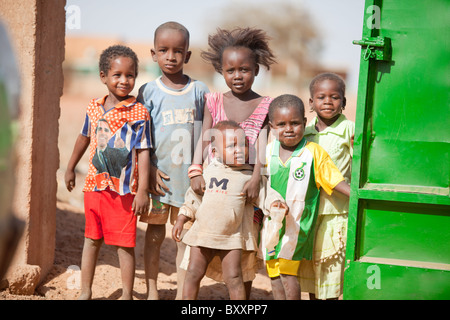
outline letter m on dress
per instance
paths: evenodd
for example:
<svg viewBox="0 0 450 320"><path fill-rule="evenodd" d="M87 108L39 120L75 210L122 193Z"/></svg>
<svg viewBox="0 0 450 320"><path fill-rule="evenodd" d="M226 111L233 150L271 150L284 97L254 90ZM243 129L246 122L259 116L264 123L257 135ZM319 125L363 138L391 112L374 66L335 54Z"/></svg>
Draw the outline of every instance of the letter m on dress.
<svg viewBox="0 0 450 320"><path fill-rule="evenodd" d="M215 184L218 189L222 184L222 190L227 190L227 185L229 181L229 179L223 179L219 181L214 177L212 177L210 181L209 188L210 189L212 189L214 184Z"/></svg>

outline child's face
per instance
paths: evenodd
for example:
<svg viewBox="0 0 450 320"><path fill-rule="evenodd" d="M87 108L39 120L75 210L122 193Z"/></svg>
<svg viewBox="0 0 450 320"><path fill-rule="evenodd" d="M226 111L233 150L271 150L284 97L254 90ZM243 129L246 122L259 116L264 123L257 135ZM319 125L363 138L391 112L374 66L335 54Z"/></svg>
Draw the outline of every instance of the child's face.
<svg viewBox="0 0 450 320"><path fill-rule="evenodd" d="M259 67L255 62L252 52L249 48L241 47L230 47L225 49L222 55L222 73L227 85L234 93L241 94L251 90L255 76L257 76L259 71Z"/></svg>
<svg viewBox="0 0 450 320"><path fill-rule="evenodd" d="M133 59L126 57L118 57L111 61L111 66L109 70L106 75L103 71L100 72L100 76L102 81L107 87L109 91L109 94L115 96L118 100L122 100L128 97L129 93L133 90L135 84L136 74L136 68Z"/></svg>
<svg viewBox="0 0 450 320"><path fill-rule="evenodd" d="M188 63L191 53L188 49L188 43L183 32L171 29L163 29L158 33L154 43L155 48L151 50L152 57L154 62L157 62L160 68L163 73L173 75L182 72L184 64Z"/></svg>
<svg viewBox="0 0 450 320"><path fill-rule="evenodd" d="M302 116L300 111L296 107L286 106L288 107L277 108L274 112L272 121L269 122L270 127L274 132L275 136L280 142L281 146L285 149L291 150L295 149L302 139L304 134L306 119Z"/></svg>
<svg viewBox="0 0 450 320"><path fill-rule="evenodd" d="M215 140L213 150L215 158L219 161L227 165L232 166L241 166L247 162L249 153L248 142L245 135L244 131L241 129L232 129L228 129L220 130L219 136Z"/></svg>
<svg viewBox="0 0 450 320"><path fill-rule="evenodd" d="M346 104L346 100L337 82L329 79L325 79L314 86L313 96L309 100L310 106L317 114L319 118L326 120L334 120L338 118Z"/></svg>

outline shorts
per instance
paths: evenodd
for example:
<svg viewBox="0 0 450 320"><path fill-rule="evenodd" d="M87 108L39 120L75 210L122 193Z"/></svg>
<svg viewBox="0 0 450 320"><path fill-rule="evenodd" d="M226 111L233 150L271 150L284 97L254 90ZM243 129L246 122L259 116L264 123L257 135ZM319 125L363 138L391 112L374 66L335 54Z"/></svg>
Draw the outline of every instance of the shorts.
<svg viewBox="0 0 450 320"><path fill-rule="evenodd" d="M132 210L132 204L135 196L131 194L121 195L108 189L102 191L84 192L85 220L85 237L95 240L104 239L105 244L123 247L135 247L136 243L136 231L137 219Z"/></svg>
<svg viewBox="0 0 450 320"><path fill-rule="evenodd" d="M151 206L147 214L142 214L139 221L155 225L162 225L166 224L168 220L170 214L170 222L173 226L175 224L178 214L180 208L174 206L159 202L158 200L151 199Z"/></svg>
<svg viewBox="0 0 450 320"><path fill-rule="evenodd" d="M266 261L266 266L267 272L270 278L278 277L281 274L296 276L297 276L300 265L300 261L287 260L287 259L280 258L278 259L270 260Z"/></svg>

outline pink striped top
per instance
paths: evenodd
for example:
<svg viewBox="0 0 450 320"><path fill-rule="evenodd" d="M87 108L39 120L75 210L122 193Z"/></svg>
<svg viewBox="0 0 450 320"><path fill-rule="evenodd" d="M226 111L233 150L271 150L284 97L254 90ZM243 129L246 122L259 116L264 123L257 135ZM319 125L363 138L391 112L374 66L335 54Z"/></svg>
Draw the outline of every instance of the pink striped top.
<svg viewBox="0 0 450 320"><path fill-rule="evenodd" d="M272 97L265 96L261 101L252 114L245 120L239 124L243 129L249 141L249 164L255 164L256 156L256 144L258 136L263 126L265 120L268 115L269 106L273 99ZM217 92L206 93L206 104L211 114L213 121L212 126L216 125L218 122L222 121L229 120L226 115L223 104L223 93ZM212 156L211 151L209 156Z"/></svg>
<svg viewBox="0 0 450 320"><path fill-rule="evenodd" d="M249 144L255 145L257 138L265 120L268 114L269 106L273 98L265 96L260 103L255 109L253 113L244 121L238 124L244 129L245 133L249 140ZM209 110L212 116L213 122L212 127L220 121L229 120L226 115L223 105L223 93L217 92L214 92L206 94L206 103Z"/></svg>

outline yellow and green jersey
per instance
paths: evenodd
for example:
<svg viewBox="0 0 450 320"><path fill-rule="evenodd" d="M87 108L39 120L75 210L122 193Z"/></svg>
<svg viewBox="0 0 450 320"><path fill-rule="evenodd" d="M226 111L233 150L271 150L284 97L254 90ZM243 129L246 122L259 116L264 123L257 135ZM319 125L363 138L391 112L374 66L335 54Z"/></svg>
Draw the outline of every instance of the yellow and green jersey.
<svg viewBox="0 0 450 320"><path fill-rule="evenodd" d="M335 186L345 179L344 178L331 159L326 151L316 143L308 142L303 138L289 159L283 163L279 156L280 143L277 139L268 144L266 155L270 186L285 198L290 211L283 221L282 227L279 232L279 241L275 248L275 254L268 255L265 251L265 260L269 260L281 258L288 260L300 261L304 258L308 260L312 259L315 225L318 213L320 189L321 188L330 195Z"/></svg>

